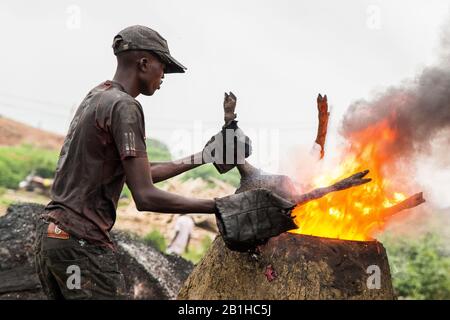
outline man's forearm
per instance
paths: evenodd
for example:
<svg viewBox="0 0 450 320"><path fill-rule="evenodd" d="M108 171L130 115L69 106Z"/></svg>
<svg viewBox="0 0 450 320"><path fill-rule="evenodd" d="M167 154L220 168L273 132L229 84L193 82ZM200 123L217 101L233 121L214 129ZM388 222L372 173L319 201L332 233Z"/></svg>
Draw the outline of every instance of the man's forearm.
<svg viewBox="0 0 450 320"><path fill-rule="evenodd" d="M215 200L205 199L190 198L167 192L154 187L153 188L147 189L133 195L138 211L149 211L165 213L215 213Z"/></svg>
<svg viewBox="0 0 450 320"><path fill-rule="evenodd" d="M197 153L179 160L166 162L151 162L151 173L154 184L155 183L168 179L177 175L195 168L204 164L202 154L201 152Z"/></svg>

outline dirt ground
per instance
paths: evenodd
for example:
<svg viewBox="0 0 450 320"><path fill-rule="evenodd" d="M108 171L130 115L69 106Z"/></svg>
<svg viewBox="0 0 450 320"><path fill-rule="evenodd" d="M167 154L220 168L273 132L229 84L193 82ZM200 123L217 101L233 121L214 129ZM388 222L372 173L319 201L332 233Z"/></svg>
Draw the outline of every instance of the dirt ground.
<svg viewBox="0 0 450 320"><path fill-rule="evenodd" d="M59 150L63 143L64 137L50 132L35 128L7 118L0 116L0 145L12 146L19 145L24 143L31 144L38 147L55 150Z"/></svg>

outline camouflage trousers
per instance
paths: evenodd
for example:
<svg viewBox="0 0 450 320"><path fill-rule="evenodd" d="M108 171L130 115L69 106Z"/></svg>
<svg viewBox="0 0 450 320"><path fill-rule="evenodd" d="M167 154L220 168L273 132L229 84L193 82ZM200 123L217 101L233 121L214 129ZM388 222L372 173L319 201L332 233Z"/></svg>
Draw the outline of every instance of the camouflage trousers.
<svg viewBox="0 0 450 320"><path fill-rule="evenodd" d="M61 239L49 238L47 234L48 223L42 219L38 219L37 228L35 247L34 246L36 268L43 290L49 299L125 299L125 283L124 278L119 270L116 256L113 250L107 247L90 245L82 240L71 237L68 239Z"/></svg>

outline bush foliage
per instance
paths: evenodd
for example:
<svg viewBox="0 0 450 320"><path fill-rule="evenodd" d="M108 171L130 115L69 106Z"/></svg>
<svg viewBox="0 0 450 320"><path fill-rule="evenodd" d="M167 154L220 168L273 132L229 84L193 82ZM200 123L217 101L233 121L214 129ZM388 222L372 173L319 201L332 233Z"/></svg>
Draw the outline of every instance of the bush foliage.
<svg viewBox="0 0 450 320"><path fill-rule="evenodd" d="M29 145L23 145L19 146L0 146L0 187L3 187L17 190L19 182L23 180L28 174L33 171L38 175L45 178L52 178L56 167L59 152L35 147Z"/></svg>
<svg viewBox="0 0 450 320"><path fill-rule="evenodd" d="M445 246L445 244L437 234L429 233L415 239L387 236L383 239L383 243L387 250L393 281L394 288L399 297L405 299L450 299L450 255Z"/></svg>
<svg viewBox="0 0 450 320"><path fill-rule="evenodd" d="M162 252L164 253L166 251L167 247L167 243L165 238L161 232L157 230L153 230L150 232L143 238L145 242Z"/></svg>

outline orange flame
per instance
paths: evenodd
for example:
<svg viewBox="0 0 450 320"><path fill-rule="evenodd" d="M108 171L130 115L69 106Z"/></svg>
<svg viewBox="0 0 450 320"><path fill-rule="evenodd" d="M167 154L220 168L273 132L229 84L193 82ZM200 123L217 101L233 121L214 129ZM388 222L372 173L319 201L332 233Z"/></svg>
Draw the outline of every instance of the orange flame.
<svg viewBox="0 0 450 320"><path fill-rule="evenodd" d="M336 170L330 174L320 176L312 182L315 187L323 187L355 173L366 169L370 170L369 176L373 180L364 185L337 192L330 193L324 197L296 207L292 213L299 228L290 232L324 237L351 240L359 240L364 241L373 239L375 233L384 229L389 218L384 209L402 201L406 198L404 193L393 191L391 181L385 177L385 166L393 161L391 151L397 135L386 119L364 130L355 133L348 138L351 144L345 152L345 156Z"/></svg>

